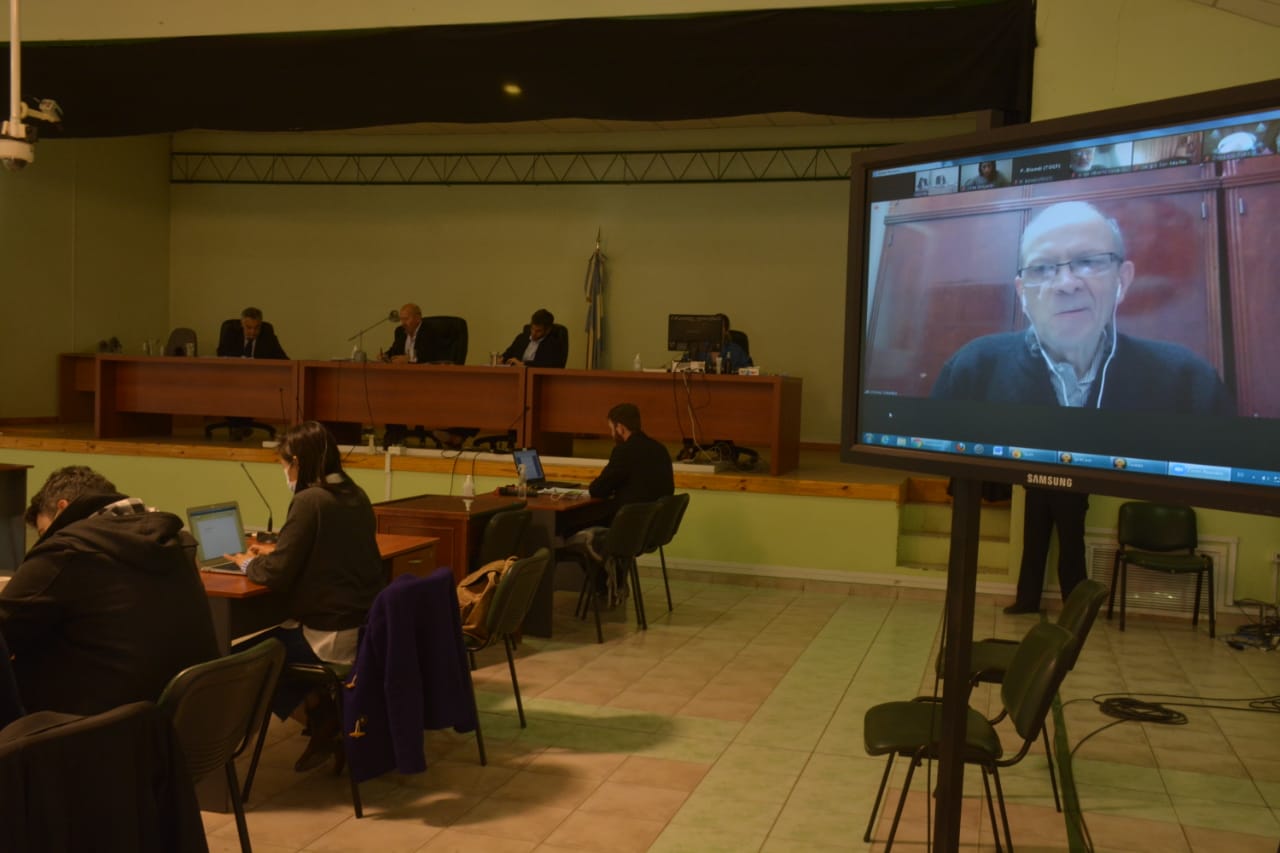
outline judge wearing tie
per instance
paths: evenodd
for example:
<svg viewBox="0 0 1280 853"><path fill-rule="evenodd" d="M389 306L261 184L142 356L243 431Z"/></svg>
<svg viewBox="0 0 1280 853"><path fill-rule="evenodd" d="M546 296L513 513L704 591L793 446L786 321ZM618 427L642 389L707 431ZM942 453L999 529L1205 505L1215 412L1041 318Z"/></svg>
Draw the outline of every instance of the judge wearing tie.
<svg viewBox="0 0 1280 853"><path fill-rule="evenodd" d="M422 312L419 306L413 303L407 303L399 311L400 324L396 329L393 344L380 358L391 363L426 363L430 360L428 356L428 340L422 325Z"/></svg>
<svg viewBox="0 0 1280 853"><path fill-rule="evenodd" d="M242 312L238 323L229 320L222 325L219 342L216 353L220 357L237 357L263 359L288 359L277 337L271 324L264 321L262 311L255 307L247 307Z"/></svg>

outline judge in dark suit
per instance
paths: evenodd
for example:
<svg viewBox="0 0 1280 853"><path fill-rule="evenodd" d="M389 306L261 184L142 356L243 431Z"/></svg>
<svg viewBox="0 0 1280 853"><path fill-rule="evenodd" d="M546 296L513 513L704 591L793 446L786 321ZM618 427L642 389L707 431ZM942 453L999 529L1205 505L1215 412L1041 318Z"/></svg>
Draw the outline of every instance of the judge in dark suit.
<svg viewBox="0 0 1280 853"><path fill-rule="evenodd" d="M229 321L223 323L216 354L221 357L237 357L261 359L288 359L275 333L272 324L264 322L261 310L255 307L247 307L241 313L239 322Z"/></svg>
<svg viewBox="0 0 1280 853"><path fill-rule="evenodd" d="M516 365L523 364L533 367L564 367L567 361L567 341L560 335L554 333L555 325L554 316L546 309L539 309L532 314L530 324L518 335L502 355L503 364Z"/></svg>
<svg viewBox="0 0 1280 853"><path fill-rule="evenodd" d="M413 303L406 303L399 311L400 324L396 329L393 343L389 349L381 355L382 360L394 363L427 363L431 361L428 337L422 323L422 312L420 307Z"/></svg>

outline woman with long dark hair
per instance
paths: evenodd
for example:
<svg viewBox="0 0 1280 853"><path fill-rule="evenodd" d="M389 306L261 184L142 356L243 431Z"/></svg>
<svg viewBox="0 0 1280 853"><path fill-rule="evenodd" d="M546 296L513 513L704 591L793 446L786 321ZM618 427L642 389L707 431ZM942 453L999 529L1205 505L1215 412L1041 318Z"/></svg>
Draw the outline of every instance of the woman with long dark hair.
<svg viewBox="0 0 1280 853"><path fill-rule="evenodd" d="M385 573L376 542L376 520L367 494L343 472L336 441L322 424L312 421L289 428L279 443L278 453L287 483L294 495L275 547L254 545L247 553L230 556L245 567L250 580L266 585L285 600L289 621L246 642L245 646L272 635L286 644L286 662L354 662L359 629L373 601L385 583ZM282 678L272 708L283 719L303 704L311 740L294 768L301 772L315 768L340 751L338 712L331 695Z"/></svg>

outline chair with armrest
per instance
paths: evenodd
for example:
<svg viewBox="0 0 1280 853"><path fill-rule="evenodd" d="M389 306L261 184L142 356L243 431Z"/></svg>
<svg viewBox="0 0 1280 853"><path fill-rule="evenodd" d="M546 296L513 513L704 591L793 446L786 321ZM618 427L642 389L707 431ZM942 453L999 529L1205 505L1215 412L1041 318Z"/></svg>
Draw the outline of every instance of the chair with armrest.
<svg viewBox="0 0 1280 853"><path fill-rule="evenodd" d="M1056 623L1070 632L1075 640L1064 662L1068 672L1073 669L1109 589L1095 580L1087 579L1078 583L1066 600ZM973 687L981 683L997 684L1002 682L1017 652L1018 641L989 638L972 643L970 661L970 683ZM1053 763L1053 754L1047 731L1043 730L1045 750L1055 805L1058 811L1062 811ZM937 675L942 676L943 658L940 654L937 661ZM998 723L1004 716L1004 711L990 722Z"/></svg>
<svg viewBox="0 0 1280 853"><path fill-rule="evenodd" d="M189 667L172 677L157 703L170 717L182 747L192 779L197 782L220 768L225 773L229 795L233 808L242 851L250 853L251 848L234 761L260 729L265 730L270 702L284 662L284 647L278 640L269 639L241 652Z"/></svg>
<svg viewBox="0 0 1280 853"><path fill-rule="evenodd" d="M673 610L664 549L675 537L688 507L690 498L688 492L661 497L657 502L659 506L650 526L648 538L643 552L647 554L657 551L660 557L665 592L669 611Z"/></svg>
<svg viewBox="0 0 1280 853"><path fill-rule="evenodd" d="M999 839L991 787L993 781L1007 849L1012 852L1011 836L998 770L1020 762L1040 735L1053 699L1066 675L1075 641L1068 630L1056 624L1038 623L1019 644L1001 685L1001 703L1022 743L1015 754L1008 758L994 725L973 708L967 709L963 763L980 766L994 838ZM870 756L889 756L863 839L870 843L875 821L896 755L906 757L910 761L884 851L890 852L915 769L924 761L937 758L941 731L942 703L934 697L920 697L916 700L885 703L871 707L864 716L864 747Z"/></svg>
<svg viewBox="0 0 1280 853"><path fill-rule="evenodd" d="M730 328L729 335L731 341L741 347L748 357L750 357L749 337L745 332Z"/></svg>
<svg viewBox="0 0 1280 853"><path fill-rule="evenodd" d="M527 727L514 660L514 652L521 626L530 608L550 558L550 550L541 548L531 556L515 561L503 574L497 585L485 622L487 634L482 637L463 634L474 669L475 655L501 638L504 645L521 727Z"/></svg>
<svg viewBox="0 0 1280 853"><path fill-rule="evenodd" d="M1196 585L1192 625L1198 627L1202 590L1207 575L1209 636L1215 638L1216 618L1214 566L1212 556L1196 552L1198 537L1195 513L1191 507L1141 502L1126 502L1120 506L1117 530L1119 545L1115 556L1107 617L1111 620L1114 607L1117 576L1119 580L1120 610L1120 630L1124 632L1127 597L1127 576L1129 566L1174 575L1196 573Z"/></svg>
<svg viewBox="0 0 1280 853"><path fill-rule="evenodd" d="M172 330L165 346L164 354L168 356L186 356L186 344L191 344L194 354L198 354L196 331L186 327L177 327Z"/></svg>

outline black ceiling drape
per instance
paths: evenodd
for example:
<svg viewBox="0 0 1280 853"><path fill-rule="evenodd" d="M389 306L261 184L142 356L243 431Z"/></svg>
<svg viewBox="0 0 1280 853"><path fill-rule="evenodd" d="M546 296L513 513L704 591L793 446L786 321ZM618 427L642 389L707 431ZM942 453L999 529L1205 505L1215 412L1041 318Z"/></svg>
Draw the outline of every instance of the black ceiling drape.
<svg viewBox="0 0 1280 853"><path fill-rule="evenodd" d="M858 117L907 117L996 109L1015 122L1029 116L1035 17L1034 0L1001 0L942 8L826 8L643 19L596 19L492 25L444 26L330 33L201 37L109 42L23 45L23 94L57 99L66 115L60 135L72 137L116 136L201 128L246 131L316 130L420 122L498 122L570 117L627 120L673 120L791 111ZM504 82L518 82L525 94L513 99L500 91Z"/></svg>

